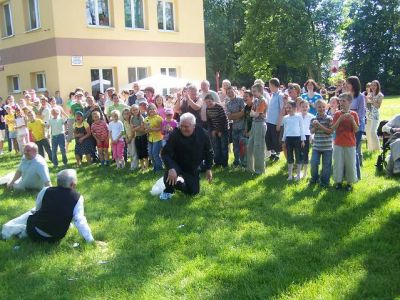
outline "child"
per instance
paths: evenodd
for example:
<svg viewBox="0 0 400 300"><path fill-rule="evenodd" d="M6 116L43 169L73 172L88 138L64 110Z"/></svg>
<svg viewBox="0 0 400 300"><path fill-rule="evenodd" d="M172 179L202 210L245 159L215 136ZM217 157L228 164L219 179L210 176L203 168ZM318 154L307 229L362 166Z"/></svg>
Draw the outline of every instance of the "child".
<svg viewBox="0 0 400 300"><path fill-rule="evenodd" d="M65 132L65 127L64 125L68 118L61 118L59 109L56 107L51 109L51 113L52 117L49 120L49 125L51 133L52 143L52 160L55 167L59 166L58 165L57 149L59 146L62 156L63 165L66 166L68 161L67 159L66 152L65 139L66 141Z"/></svg>
<svg viewBox="0 0 400 300"><path fill-rule="evenodd" d="M174 112L172 108L166 108L165 111L166 118L165 119L162 123L161 125L162 131L163 136L162 147L164 147L169 137L169 134L177 127L177 123L176 120L173 119Z"/></svg>
<svg viewBox="0 0 400 300"><path fill-rule="evenodd" d="M111 121L109 124L109 134L111 139L113 159L116 161L117 169L121 169L124 168L124 146L125 146L123 138L124 132L124 128L123 123L119 120L120 116L120 114L118 110L114 110L112 111L111 112Z"/></svg>
<svg viewBox="0 0 400 300"><path fill-rule="evenodd" d="M127 154L131 159L131 168L130 166L131 171L132 171L138 168L138 162L135 144L135 131L132 130L132 126L130 121L131 119L131 113L129 108L127 108L123 110L123 122L125 133L125 142L127 146Z"/></svg>
<svg viewBox="0 0 400 300"><path fill-rule="evenodd" d="M293 179L293 165L294 161L293 154L294 152L298 170L301 170L300 157L301 148L304 148L305 144L305 137L302 120L301 116L295 114L296 110L296 103L290 99L286 105L286 111L288 114L283 119L283 126L284 130L283 134L282 141L285 145L287 150L288 174L287 180L290 181ZM300 172L298 172L295 180L300 180Z"/></svg>
<svg viewBox="0 0 400 300"><path fill-rule="evenodd" d="M148 168L148 155L147 142L147 138L144 126L144 119L139 109L139 105L132 105L131 110L131 123L132 129L135 134L135 146L139 162L139 166L143 172Z"/></svg>
<svg viewBox="0 0 400 300"><path fill-rule="evenodd" d="M319 181L321 187L328 187L331 173L332 157L332 117L326 114L326 102L320 99L315 102L315 104L317 111L317 115L311 120L310 127L310 132L314 134L312 155L311 158L311 177L310 184L314 184ZM320 177L318 173L318 169L321 155L322 157L322 167Z"/></svg>
<svg viewBox="0 0 400 300"><path fill-rule="evenodd" d="M109 131L107 123L103 120L101 118L101 114L97 111L93 111L92 114L93 122L91 126L91 130L92 134L96 141L96 143L98 150L99 158L102 166L106 165L107 167L109 164L109 150L108 152L109 144Z"/></svg>
<svg viewBox="0 0 400 300"><path fill-rule="evenodd" d="M359 120L358 115L355 111L350 111L350 106L353 100L351 93L344 93L339 96L341 110L336 112L333 118L333 130L336 130L336 135L334 140L333 157L334 162L333 169L333 176L335 184L335 188L338 189L342 188L343 179L345 179L347 183L345 187L346 191L351 191L353 183L357 181L356 158L356 135L355 135L359 128Z"/></svg>
<svg viewBox="0 0 400 300"><path fill-rule="evenodd" d="M162 119L165 119L166 117L164 106L164 101L163 96L159 95L158 94L155 98L155 102L157 109L157 111L158 115L162 117Z"/></svg>
<svg viewBox="0 0 400 300"><path fill-rule="evenodd" d="M91 134L90 127L88 123L84 121L83 117L83 113L81 111L77 111L75 114L74 132L75 142L75 154L77 165L80 168L82 161L82 156L85 155L87 161L90 165L91 161L91 154L95 151L94 146L90 138Z"/></svg>
<svg viewBox="0 0 400 300"><path fill-rule="evenodd" d="M311 134L310 129L310 123L312 118L315 116L308 112L309 110L309 103L303 99L300 103L301 112L297 114L300 115L302 119L303 128L306 140L305 141L305 145L302 149L301 147L300 157L300 161L302 165L302 170L300 169L299 168L298 173L300 173L300 177L302 178L306 178L308 169L309 158L310 138Z"/></svg>
<svg viewBox="0 0 400 300"><path fill-rule="evenodd" d="M148 117L145 119L146 133L148 133L148 152L152 161L153 165L153 169L155 172L163 169L160 153L162 144L163 137L161 131L161 125L163 120L157 113L157 109L154 103L150 103L148 110Z"/></svg>
<svg viewBox="0 0 400 300"><path fill-rule="evenodd" d="M3 107L3 100L0 96L0 155L4 154L3 153L3 150L4 142L6 134L6 130L5 118L6 112L4 108Z"/></svg>
<svg viewBox="0 0 400 300"><path fill-rule="evenodd" d="M45 150L47 154L49 159L52 160L52 155L49 142L46 136L45 135L45 126L44 122L40 119L36 118L36 114L32 111L28 111L27 115L29 120L28 125L29 132L33 142L35 142L38 147L38 151L41 156L45 158L44 153Z"/></svg>
<svg viewBox="0 0 400 300"><path fill-rule="evenodd" d="M10 141L10 143L14 149L16 154L19 152L18 149L18 145L16 140L15 121L15 117L14 110L8 105L6 105L5 108L7 114L5 116L5 122L8 128L8 132Z"/></svg>
<svg viewBox="0 0 400 300"><path fill-rule="evenodd" d="M339 98L335 96L331 98L329 102L329 108L327 112L328 115L333 116L339 108Z"/></svg>
<svg viewBox="0 0 400 300"><path fill-rule="evenodd" d="M15 125L17 142L19 147L19 153L23 153L24 146L28 143L29 143L29 132L27 126L27 120L25 116L19 107L17 107L15 111Z"/></svg>

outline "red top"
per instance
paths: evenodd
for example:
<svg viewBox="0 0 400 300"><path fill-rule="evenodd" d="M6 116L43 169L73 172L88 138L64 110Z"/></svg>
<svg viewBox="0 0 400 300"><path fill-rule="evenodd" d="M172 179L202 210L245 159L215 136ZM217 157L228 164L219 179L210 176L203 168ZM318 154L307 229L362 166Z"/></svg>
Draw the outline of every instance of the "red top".
<svg viewBox="0 0 400 300"><path fill-rule="evenodd" d="M336 130L336 135L334 143L336 145L344 147L355 147L356 145L356 139L355 132L354 132L352 124L351 119L346 118L341 121L341 122ZM337 111L334 115L333 120L333 124L337 123L336 122L343 113L342 111ZM359 125L359 120L358 115L357 113L353 111L349 111L350 113L353 117L357 125Z"/></svg>
<svg viewBox="0 0 400 300"><path fill-rule="evenodd" d="M98 139L103 142L104 141L108 140L108 128L107 124L104 120L100 120L99 124L94 122L91 126L91 132L96 134Z"/></svg>

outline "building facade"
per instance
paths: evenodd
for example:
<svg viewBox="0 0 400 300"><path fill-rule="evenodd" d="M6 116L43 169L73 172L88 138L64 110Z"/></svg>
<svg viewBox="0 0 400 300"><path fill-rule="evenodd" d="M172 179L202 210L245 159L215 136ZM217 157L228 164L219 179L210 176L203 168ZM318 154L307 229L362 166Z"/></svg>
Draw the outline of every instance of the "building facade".
<svg viewBox="0 0 400 300"><path fill-rule="evenodd" d="M10 0L0 1L1 11L0 17L1 25L0 56L0 97L12 94L17 97L26 89L33 88L38 92L48 90L52 95L58 90L63 97L79 86L95 95L111 86L119 88L137 80L150 76L161 74L202 81L206 76L203 7L203 0Z"/></svg>

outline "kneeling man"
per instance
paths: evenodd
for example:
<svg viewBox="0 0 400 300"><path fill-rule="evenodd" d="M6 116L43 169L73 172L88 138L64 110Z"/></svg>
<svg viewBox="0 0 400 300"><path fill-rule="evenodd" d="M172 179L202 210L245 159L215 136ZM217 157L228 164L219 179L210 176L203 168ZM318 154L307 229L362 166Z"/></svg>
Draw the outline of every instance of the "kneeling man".
<svg viewBox="0 0 400 300"><path fill-rule="evenodd" d="M57 242L65 236L69 228L72 219L81 236L88 242L95 242L86 219L84 213L83 197L75 190L77 183L77 175L75 170L71 169L61 170L57 175L57 187L45 187L39 193L36 200L36 212L28 218L26 231L31 240L38 241Z"/></svg>
<svg viewBox="0 0 400 300"><path fill-rule="evenodd" d="M208 134L204 129L196 125L196 119L194 115L190 113L184 113L180 118L180 123L179 128L175 128L173 132L171 133L167 142L161 153L162 159L166 167L166 171L164 177L164 182L166 187L164 191L160 196L160 200L167 200L171 198L175 188L187 194L192 195L198 194L200 189L199 180L199 167L203 160L205 161L206 177L211 184L212 178L212 174L211 170L213 159L213 152Z"/></svg>

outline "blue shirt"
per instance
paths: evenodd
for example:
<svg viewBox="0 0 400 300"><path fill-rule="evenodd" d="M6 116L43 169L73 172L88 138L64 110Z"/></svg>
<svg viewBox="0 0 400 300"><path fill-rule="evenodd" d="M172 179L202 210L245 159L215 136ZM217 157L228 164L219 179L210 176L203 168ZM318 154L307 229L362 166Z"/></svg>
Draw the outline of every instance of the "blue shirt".
<svg viewBox="0 0 400 300"><path fill-rule="evenodd" d="M315 102L320 99L323 99L321 95L317 93L316 92L312 98L311 99L308 95L308 93L305 93L301 95L301 98L309 102L310 106L309 112L313 115L315 116L317 113L316 109L315 108Z"/></svg>
<svg viewBox="0 0 400 300"><path fill-rule="evenodd" d="M280 91L273 93L268 106L267 117L267 123L277 125L281 111L282 110L284 106L283 95Z"/></svg>
<svg viewBox="0 0 400 300"><path fill-rule="evenodd" d="M366 108L364 95L360 93L357 97L354 98L350 106L350 110L357 112L359 119L359 131L365 131L366 121Z"/></svg>

